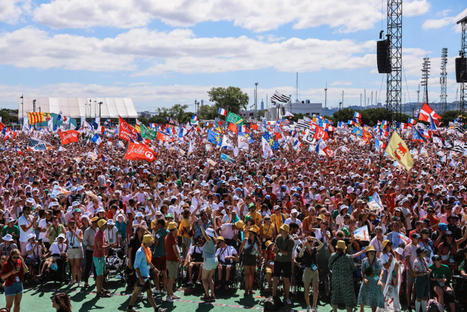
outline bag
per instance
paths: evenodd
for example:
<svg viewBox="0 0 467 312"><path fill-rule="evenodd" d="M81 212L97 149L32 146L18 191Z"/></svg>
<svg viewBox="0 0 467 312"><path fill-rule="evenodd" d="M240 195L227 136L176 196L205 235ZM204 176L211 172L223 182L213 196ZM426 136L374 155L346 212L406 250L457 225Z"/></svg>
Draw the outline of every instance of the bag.
<svg viewBox="0 0 467 312"><path fill-rule="evenodd" d="M443 312L444 310L441 304L435 299L430 299L427 304L427 308L426 311L429 312Z"/></svg>
<svg viewBox="0 0 467 312"><path fill-rule="evenodd" d="M282 302L279 297L269 297L264 300L264 310L265 312L270 311L275 311L279 309L282 305Z"/></svg>

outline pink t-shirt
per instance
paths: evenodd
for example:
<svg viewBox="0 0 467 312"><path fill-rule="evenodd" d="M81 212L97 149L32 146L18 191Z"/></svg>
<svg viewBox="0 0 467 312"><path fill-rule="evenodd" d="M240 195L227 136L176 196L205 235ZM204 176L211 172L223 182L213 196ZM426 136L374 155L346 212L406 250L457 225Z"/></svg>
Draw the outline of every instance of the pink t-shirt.
<svg viewBox="0 0 467 312"><path fill-rule="evenodd" d="M97 244L98 242L102 243L99 245L103 246L105 243L105 239L104 232L100 230L99 229L96 233L94 243L94 247L93 256L96 257L104 257L105 255L105 250L102 248L98 248Z"/></svg>

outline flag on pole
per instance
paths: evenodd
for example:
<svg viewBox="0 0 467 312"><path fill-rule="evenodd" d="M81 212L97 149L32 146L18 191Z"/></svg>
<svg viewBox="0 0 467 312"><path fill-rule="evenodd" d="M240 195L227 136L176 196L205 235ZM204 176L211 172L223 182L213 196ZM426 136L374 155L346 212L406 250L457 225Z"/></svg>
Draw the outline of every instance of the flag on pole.
<svg viewBox="0 0 467 312"><path fill-rule="evenodd" d="M99 135L99 134L96 133L96 135L95 133L91 139L91 142L96 144L99 145L102 141Z"/></svg>
<svg viewBox="0 0 467 312"><path fill-rule="evenodd" d="M413 166L414 162L408 147L404 141L400 137L396 130L394 131L388 144L385 151L392 158L401 164L408 172Z"/></svg>
<svg viewBox="0 0 467 312"><path fill-rule="evenodd" d="M125 140L129 142L132 141L136 141L137 137L137 131L123 119L124 118L119 117L119 130L118 137L123 140Z"/></svg>
<svg viewBox="0 0 467 312"><path fill-rule="evenodd" d="M368 203L367 204L371 211L372 210L379 211L384 209L382 202L378 193L376 192L372 195L371 194L370 199Z"/></svg>
<svg viewBox="0 0 467 312"><path fill-rule="evenodd" d="M74 142L77 142L79 138L80 132L79 132L75 130L67 130L69 131L64 131L60 132L61 144L64 145Z"/></svg>
<svg viewBox="0 0 467 312"><path fill-rule="evenodd" d="M243 123L243 119L238 115L234 113L230 112L229 112L226 118L226 122L228 123L232 123L238 126L239 125L241 125Z"/></svg>
<svg viewBox="0 0 467 312"><path fill-rule="evenodd" d="M128 146L128 149L126 154L123 159L134 160L142 160L150 162L154 161L156 157L156 153L144 144L130 142Z"/></svg>
<svg viewBox="0 0 467 312"><path fill-rule="evenodd" d="M142 138L152 140L156 140L157 138L157 132L148 128L143 124L141 124L141 134Z"/></svg>
<svg viewBox="0 0 467 312"><path fill-rule="evenodd" d="M234 159L228 155L227 155L223 153L222 152L220 156L221 160L231 163L235 162L234 161Z"/></svg>
<svg viewBox="0 0 467 312"><path fill-rule="evenodd" d="M426 103L424 103L420 111L418 119L423 121L430 122L429 117L431 116L436 124L439 125L439 120L442 118Z"/></svg>
<svg viewBox="0 0 467 312"><path fill-rule="evenodd" d="M227 114L227 110L226 110L223 108L219 108L218 113L218 114L224 116L224 118Z"/></svg>

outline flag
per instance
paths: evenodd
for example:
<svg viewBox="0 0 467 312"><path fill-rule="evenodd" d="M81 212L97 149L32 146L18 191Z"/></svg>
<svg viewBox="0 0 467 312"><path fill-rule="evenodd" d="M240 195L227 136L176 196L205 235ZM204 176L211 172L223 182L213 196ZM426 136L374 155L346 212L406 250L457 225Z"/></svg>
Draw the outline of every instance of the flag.
<svg viewBox="0 0 467 312"><path fill-rule="evenodd" d="M208 141L216 145L221 146L222 142L220 135L218 132L211 130L209 130L208 133Z"/></svg>
<svg viewBox="0 0 467 312"><path fill-rule="evenodd" d="M276 150L279 149L279 145L277 141L271 136L269 132L265 132L263 135L263 137L266 141L272 150Z"/></svg>
<svg viewBox="0 0 467 312"><path fill-rule="evenodd" d="M224 148L228 148L228 149L232 148L233 150L234 146L232 142L228 136L224 135L222 141L221 147Z"/></svg>
<svg viewBox="0 0 467 312"><path fill-rule="evenodd" d="M226 118L226 122L228 123L232 123L238 126L239 124L240 126L243 122L243 119L238 115L234 113L230 112L229 112Z"/></svg>
<svg viewBox="0 0 467 312"><path fill-rule="evenodd" d="M374 210L379 211L384 209L382 202L378 193L376 192L372 195L371 194L370 199L367 204L370 209L370 210Z"/></svg>
<svg viewBox="0 0 467 312"><path fill-rule="evenodd" d="M195 114L193 114L190 122L193 124L196 124L198 121L198 116Z"/></svg>
<svg viewBox="0 0 467 312"><path fill-rule="evenodd" d="M291 97L283 94L279 92L278 93L277 89L271 98L271 102L274 103L280 102L283 103L288 103Z"/></svg>
<svg viewBox="0 0 467 312"><path fill-rule="evenodd" d="M415 119L409 118L408 121L409 124L414 125L417 123Z"/></svg>
<svg viewBox="0 0 467 312"><path fill-rule="evenodd" d="M428 122L430 121L429 118L431 116L436 124L439 125L439 121L441 118L428 104L424 103L420 111L418 119L424 121Z"/></svg>
<svg viewBox="0 0 467 312"><path fill-rule="evenodd" d="M138 143L129 142L127 153L125 154L124 159L131 160L142 160L150 162L153 162L156 158L156 153L144 144Z"/></svg>
<svg viewBox="0 0 467 312"><path fill-rule="evenodd" d="M366 224L365 226L358 228L353 232L353 236L358 239L364 241L370 241L370 237L368 227Z"/></svg>
<svg viewBox="0 0 467 312"><path fill-rule="evenodd" d="M414 127L412 127L412 136L411 140L414 141L423 142L427 142L426 138Z"/></svg>
<svg viewBox="0 0 467 312"><path fill-rule="evenodd" d="M324 156L331 157L332 155L332 153L330 149L322 139L320 139L317 144L315 150L318 155L322 155Z"/></svg>
<svg viewBox="0 0 467 312"><path fill-rule="evenodd" d="M269 141L268 141L263 135L261 145L262 143L263 158L265 159L269 158L273 156L273 152L270 145Z"/></svg>
<svg viewBox="0 0 467 312"><path fill-rule="evenodd" d="M237 139L238 147L240 149L247 151L249 150L249 140L247 136L243 135L239 135Z"/></svg>
<svg viewBox="0 0 467 312"><path fill-rule="evenodd" d="M229 123L228 127L228 131L229 130L234 133L237 134L238 134L238 129L237 125L233 124L234 123Z"/></svg>
<svg viewBox="0 0 467 312"><path fill-rule="evenodd" d="M148 128L143 124L141 124L141 134L142 138L152 140L156 140L157 138L157 132Z"/></svg>
<svg viewBox="0 0 467 312"><path fill-rule="evenodd" d="M61 144L64 145L74 142L77 142L79 138L80 132L79 132L75 130L67 130L69 131L64 131L60 132Z"/></svg>
<svg viewBox="0 0 467 312"><path fill-rule="evenodd" d="M429 124L429 129L434 130L434 131L438 130L436 123L433 117L431 116L429 116L430 126Z"/></svg>
<svg viewBox="0 0 467 312"><path fill-rule="evenodd" d="M315 134L313 138L317 140L323 139L321 140L327 140L329 137L328 133L326 132L324 128L318 126L317 125Z"/></svg>
<svg viewBox="0 0 467 312"><path fill-rule="evenodd" d="M361 114L358 112L354 112L354 115L353 120L356 122L361 124L362 123L361 120Z"/></svg>
<svg viewBox="0 0 467 312"><path fill-rule="evenodd" d="M172 142L175 140L171 138L170 139L169 135L165 134L160 131L158 131L156 136L157 140L164 142Z"/></svg>
<svg viewBox="0 0 467 312"><path fill-rule="evenodd" d="M5 126L0 120L0 131L4 131L2 130L6 127Z"/></svg>
<svg viewBox="0 0 467 312"><path fill-rule="evenodd" d="M99 145L102 141L99 135L99 134L96 133L96 135L95 133L91 139L91 142Z"/></svg>
<svg viewBox="0 0 467 312"><path fill-rule="evenodd" d="M227 111L223 108L219 108L218 113L220 115L225 116L227 115Z"/></svg>
<svg viewBox="0 0 467 312"><path fill-rule="evenodd" d="M355 126L354 126L352 130L352 133L356 134L358 136L363 136L363 129L359 127Z"/></svg>
<svg viewBox="0 0 467 312"><path fill-rule="evenodd" d="M124 120L123 118L119 117L119 130L118 137L123 140L125 140L129 142L132 141L136 141L137 137L137 133L135 129Z"/></svg>
<svg viewBox="0 0 467 312"><path fill-rule="evenodd" d="M47 120L50 119L50 115L46 113L42 112L29 112L27 113L28 117L28 120L30 125L35 125L33 124L41 123L45 121L49 121Z"/></svg>
<svg viewBox="0 0 467 312"><path fill-rule="evenodd" d="M235 162L234 161L234 159L228 155L227 155L223 153L222 152L220 156L221 160L231 163Z"/></svg>
<svg viewBox="0 0 467 312"><path fill-rule="evenodd" d="M394 131L388 144L386 148L386 153L392 158L397 161L404 166L408 172L413 166L414 162L409 150L406 144L400 137L396 130Z"/></svg>

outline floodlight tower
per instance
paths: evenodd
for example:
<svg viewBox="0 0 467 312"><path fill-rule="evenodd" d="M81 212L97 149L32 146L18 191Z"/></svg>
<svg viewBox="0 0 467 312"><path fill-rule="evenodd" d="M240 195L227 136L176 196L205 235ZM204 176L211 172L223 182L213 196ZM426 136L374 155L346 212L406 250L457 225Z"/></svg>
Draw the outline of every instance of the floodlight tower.
<svg viewBox="0 0 467 312"><path fill-rule="evenodd" d="M402 87L402 4L403 0L387 0L387 34L389 41L389 55L391 63L391 72L387 74L387 78L386 103L386 107L394 113L401 115Z"/></svg>
<svg viewBox="0 0 467 312"><path fill-rule="evenodd" d="M440 79L440 84L441 88L440 93L440 100L441 108L443 111L447 111L447 71L448 49L446 48L442 48L441 55Z"/></svg>
<svg viewBox="0 0 467 312"><path fill-rule="evenodd" d="M464 59L467 55L467 38L466 34L467 30L467 16L465 16L465 17L458 21L457 24L461 24L461 48L459 52L459 56ZM460 82L460 98L459 96L460 102L460 113L464 113L464 108L465 102L467 98L467 84L464 80L464 82ZM464 68L460 69L462 74L463 72L465 76L465 65Z"/></svg>
<svg viewBox="0 0 467 312"><path fill-rule="evenodd" d="M424 57L426 58L423 58L422 71L421 69L422 73L421 85L424 89L423 94L423 102L428 104L428 82L430 71L430 60L428 57Z"/></svg>

